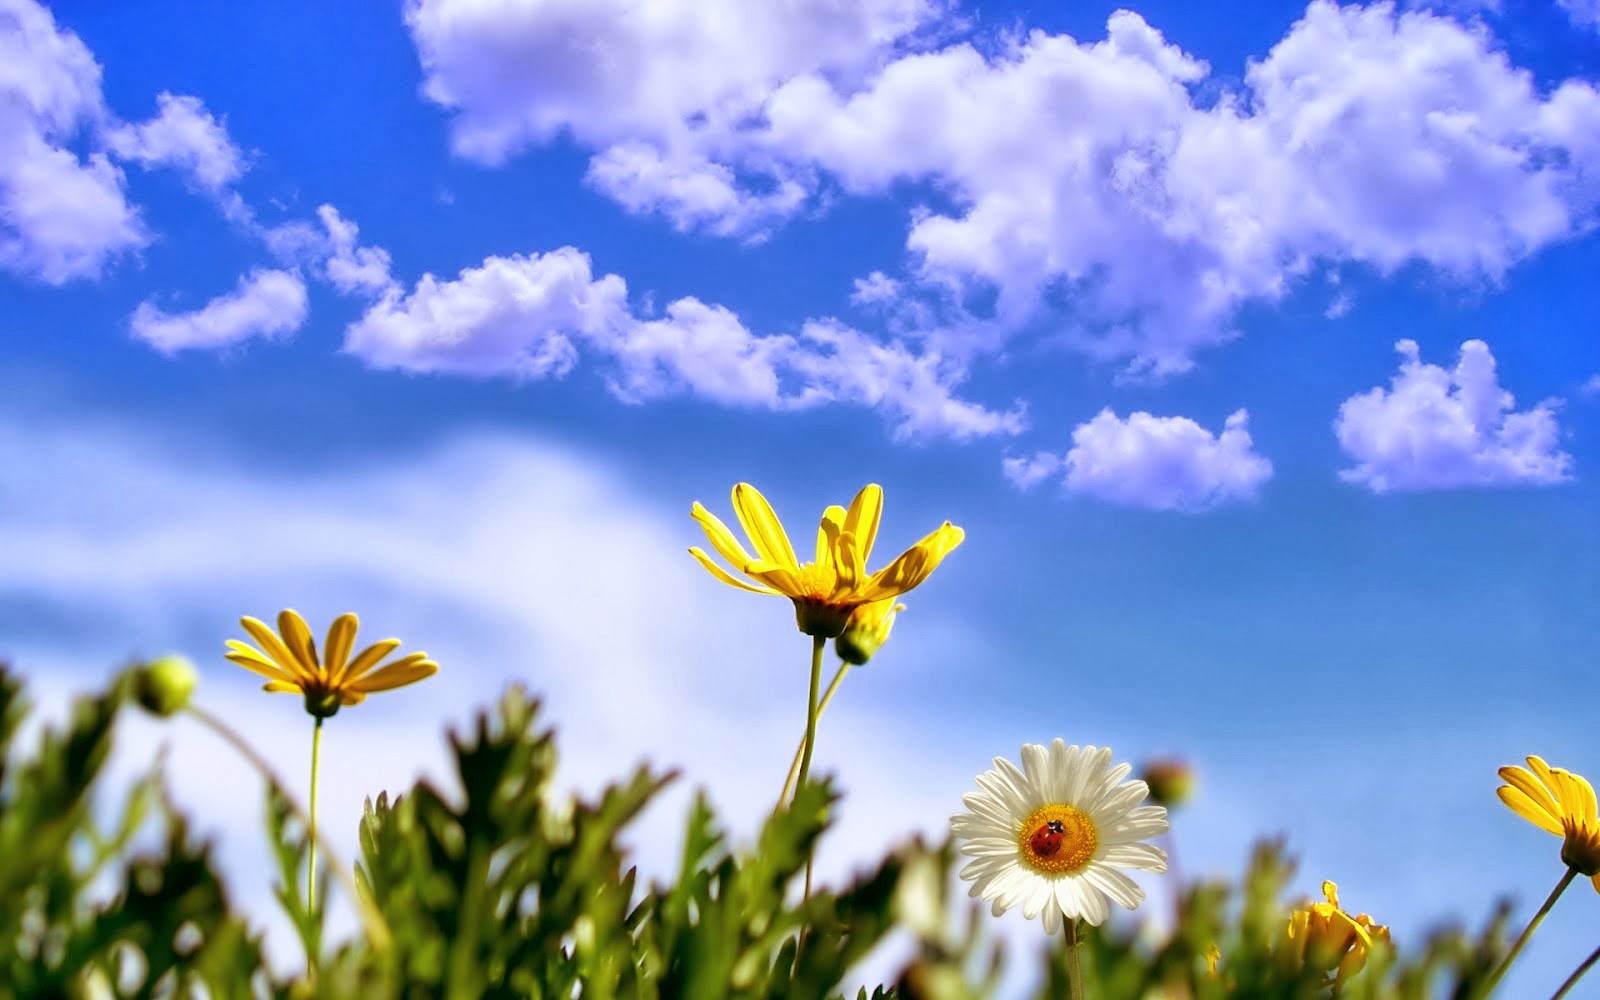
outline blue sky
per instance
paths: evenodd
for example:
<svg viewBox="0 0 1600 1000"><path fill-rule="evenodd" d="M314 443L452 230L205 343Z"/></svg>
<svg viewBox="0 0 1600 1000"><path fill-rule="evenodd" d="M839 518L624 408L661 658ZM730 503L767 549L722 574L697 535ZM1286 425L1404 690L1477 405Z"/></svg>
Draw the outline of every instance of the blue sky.
<svg viewBox="0 0 1600 1000"><path fill-rule="evenodd" d="M182 649L203 666L204 697L302 772L307 719L219 656L239 617L298 607L316 627L353 608L371 638L394 633L442 662L440 677L338 717L329 732L328 813L352 832L361 796L441 769L439 730L520 677L547 696L580 789L647 755L688 775L637 836L644 865L666 864L689 786L702 784L746 831L781 782L804 696L805 648L786 605L725 589L691 563L693 499L726 516L732 483L755 482L797 534L871 480L887 493L881 562L948 517L968 538L909 604L889 648L850 681L824 727L818 758L848 789L823 868L840 874L913 829L937 833L990 757L1053 738L1194 759L1205 794L1177 820L1186 871L1237 872L1255 835L1283 831L1303 860L1302 891L1333 877L1347 902L1412 936L1452 914L1476 923L1508 892L1524 917L1556 879L1556 844L1494 801L1495 768L1532 753L1595 777L1600 750L1582 700L1600 643L1599 344L1600 10L1589 0L1400 6L947 4L924 0L783 3L412 0L402 5L218 5L176 13L128 5L0 0L0 646L56 701L135 654ZM210 739L181 725L130 732L127 766L166 740L179 786L221 841L251 906L271 900L254 879L256 793ZM1548 990L1591 948L1599 898L1577 889L1541 931L1512 992ZM1043 932L1014 913L996 923L1024 944Z"/></svg>

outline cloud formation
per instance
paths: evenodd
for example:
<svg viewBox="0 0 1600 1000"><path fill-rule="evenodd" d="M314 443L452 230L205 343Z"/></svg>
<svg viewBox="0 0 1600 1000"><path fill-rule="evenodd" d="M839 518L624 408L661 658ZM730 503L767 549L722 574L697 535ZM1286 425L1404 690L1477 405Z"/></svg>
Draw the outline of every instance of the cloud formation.
<svg viewBox="0 0 1600 1000"><path fill-rule="evenodd" d="M433 100L451 110L457 152L490 163L563 134L594 151L589 181L632 211L662 213L678 227L741 235L813 206L832 184L858 196L884 196L907 184L933 183L953 204L910 214L906 238L912 295L950 289L972 301L994 296L994 318L1015 331L1046 317L1067 321L1081 349L1156 374L1185 371L1199 351L1233 336L1233 318L1245 303L1276 301L1313 270L1358 265L1386 273L1420 262L1460 282L1495 278L1528 254L1593 226L1600 187L1600 93L1576 78L1542 93L1529 72L1513 66L1482 26L1386 3L1344 6L1316 0L1265 57L1248 65L1241 86L1216 90L1207 64L1172 44L1135 12L1114 13L1100 42L1037 31L990 46L982 38L936 46L933 32L961 30L936 7L900 0L845 6L824 0L786 5L771 25L751 25L740 4L659 3L650 18L624 17L620 1L580 6L550 1L508 9L471 0L412 0L406 14ZM585 54L602 45L616 57L598 62Z"/></svg>
<svg viewBox="0 0 1600 1000"><path fill-rule="evenodd" d="M1108 408L1072 431L1073 446L1064 456L1042 451L1031 458L1007 458L1002 471L1022 490L1063 473L1066 490L1116 504L1158 510L1204 511L1230 501L1251 500L1272 474L1272 463L1252 450L1247 411L1240 409L1227 418L1221 434L1213 435L1191 419L1179 416L1159 417L1138 410L1124 420Z"/></svg>
<svg viewBox="0 0 1600 1000"><path fill-rule="evenodd" d="M223 129L196 98L161 94L159 116L137 126L120 123L104 105L100 67L78 36L58 28L50 11L31 0L0 0L0 109L0 269L52 285L99 277L112 260L147 245L152 237L126 195L124 174L113 158L180 169L215 194L242 170L242 160Z"/></svg>
<svg viewBox="0 0 1600 1000"><path fill-rule="evenodd" d="M570 246L539 254L492 257L446 281L427 273L410 293L390 292L347 329L344 349L377 368L528 380L565 377L586 353L595 361L612 395L631 404L686 394L728 406L798 411L831 402L859 405L885 413L899 437L972 437L1017 433L1025 426L1022 407L997 411L954 396L967 374L964 365L930 350L920 352L899 341L884 342L834 320L808 320L797 334L756 334L728 308L687 297L670 302L661 315L642 315L629 306L626 282L614 273L595 277L589 256Z"/></svg>
<svg viewBox="0 0 1600 1000"><path fill-rule="evenodd" d="M1420 362L1418 343L1404 338L1394 345L1403 360L1388 389L1378 387L1351 397L1342 404L1334 428L1343 451L1358 464L1340 472L1341 478L1377 493L1469 487L1555 484L1571 479L1572 457L1560 449L1561 432L1556 416L1561 400L1547 399L1524 411L1514 411L1514 397L1498 384L1495 360L1487 344L1478 339L1463 342L1455 369Z"/></svg>
<svg viewBox="0 0 1600 1000"><path fill-rule="evenodd" d="M140 304L131 317L130 328L133 335L165 354L191 349L220 349L234 346L252 338L271 338L295 332L304 323L308 307L306 286L298 275L287 271L258 269L242 277L233 292L214 298L200 309L186 313L168 313L148 301Z"/></svg>

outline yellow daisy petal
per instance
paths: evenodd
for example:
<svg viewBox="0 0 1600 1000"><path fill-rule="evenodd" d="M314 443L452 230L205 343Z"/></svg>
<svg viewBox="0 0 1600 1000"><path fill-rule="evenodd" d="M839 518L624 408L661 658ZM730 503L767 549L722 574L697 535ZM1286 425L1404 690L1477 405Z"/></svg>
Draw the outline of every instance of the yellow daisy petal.
<svg viewBox="0 0 1600 1000"><path fill-rule="evenodd" d="M723 521L697 502L692 505L691 515L701 526L712 545L720 555L736 568L743 571L744 567L758 560L749 554Z"/></svg>
<svg viewBox="0 0 1600 1000"><path fill-rule="evenodd" d="M779 595L779 592L769 587L749 584L734 577L716 563L702 550L697 547L691 547L688 551L693 556L713 575L722 582L734 587L761 594Z"/></svg>
<svg viewBox="0 0 1600 1000"><path fill-rule="evenodd" d="M431 676L438 671L438 664L427 659L425 653L413 653L382 668L354 682L347 690L363 695L397 688Z"/></svg>
<svg viewBox="0 0 1600 1000"><path fill-rule="evenodd" d="M325 645L323 667L328 676L336 678L341 674L351 650L358 627L358 617L353 613L347 613L338 617L329 628Z"/></svg>
<svg viewBox="0 0 1600 1000"><path fill-rule="evenodd" d="M241 624L257 642L261 649L291 677L303 677L307 675L307 669L288 648L273 630L263 622L253 617L247 616L241 618Z"/></svg>
<svg viewBox="0 0 1600 1000"><path fill-rule="evenodd" d="M294 683L293 678L287 674L277 665L264 658L260 654L235 640L230 640L230 645L239 647L234 651L225 654L225 658L268 679L285 683Z"/></svg>
<svg viewBox="0 0 1600 1000"><path fill-rule="evenodd" d="M305 620L293 609L286 609L278 616L279 632L284 644L308 672L321 674L314 641Z"/></svg>
<svg viewBox="0 0 1600 1000"><path fill-rule="evenodd" d="M797 568L799 564L785 531L770 505L756 488L745 482L734 486L732 500L738 519L754 545L760 558L768 562Z"/></svg>
<svg viewBox="0 0 1600 1000"><path fill-rule="evenodd" d="M1498 773L1502 780L1520 790L1540 808L1553 819L1559 821L1561 811L1558 803L1550 791L1528 771L1520 767L1508 766L1499 769Z"/></svg>
<svg viewBox="0 0 1600 1000"><path fill-rule="evenodd" d="M854 536L864 562L869 558L876 539L882 512L882 489L876 484L867 484L852 501L843 528Z"/></svg>
<svg viewBox="0 0 1600 1000"><path fill-rule="evenodd" d="M363 676L400 645L400 639L390 638L373 644L362 651L352 660L338 678L341 684L347 684L356 680Z"/></svg>
<svg viewBox="0 0 1600 1000"><path fill-rule="evenodd" d="M1542 829L1561 837L1565 832L1559 820L1553 816L1539 803L1520 788L1515 786L1503 786L1496 790L1500 800L1516 813Z"/></svg>

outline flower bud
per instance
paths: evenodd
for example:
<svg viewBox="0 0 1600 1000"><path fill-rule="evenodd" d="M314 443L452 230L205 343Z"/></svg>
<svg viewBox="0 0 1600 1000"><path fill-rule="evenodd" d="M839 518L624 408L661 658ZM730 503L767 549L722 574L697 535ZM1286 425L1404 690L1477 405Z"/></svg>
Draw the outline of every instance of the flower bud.
<svg viewBox="0 0 1600 1000"><path fill-rule="evenodd" d="M1147 760L1143 767L1141 777L1148 784L1151 803L1171 808L1181 806L1192 797L1195 786L1195 776L1193 768L1184 760L1177 758Z"/></svg>
<svg viewBox="0 0 1600 1000"><path fill-rule="evenodd" d="M170 655L133 667L133 691L135 699L144 709L160 717L170 717L186 707L198 683L198 672L187 658L177 655Z"/></svg>
<svg viewBox="0 0 1600 1000"><path fill-rule="evenodd" d="M835 640L835 652L843 662L854 665L865 665L888 639L896 614L904 610L904 604L895 604L891 598L857 606L852 612L844 630Z"/></svg>

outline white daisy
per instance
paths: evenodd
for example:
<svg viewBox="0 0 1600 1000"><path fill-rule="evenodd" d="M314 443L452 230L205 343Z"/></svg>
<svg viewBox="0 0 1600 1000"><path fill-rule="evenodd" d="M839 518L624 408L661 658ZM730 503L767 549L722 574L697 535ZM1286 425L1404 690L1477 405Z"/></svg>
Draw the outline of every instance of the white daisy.
<svg viewBox="0 0 1600 1000"><path fill-rule="evenodd" d="M1135 868L1159 873L1166 870L1166 852L1140 841L1168 830L1167 809L1159 806L1141 806L1149 787L1141 780L1125 781L1132 768L1126 762L1110 768L1110 748L1068 746L1059 737L1048 747L1024 744L1021 770L1005 758L995 757L996 768L976 777L982 791L965 794L962 802L971 811L951 817L952 832L963 841L961 853L975 859L964 867L959 876L974 883L969 894L990 902L996 917L1020 903L1025 918L1042 916L1047 933L1056 934L1065 919L1079 919L1098 926L1108 917L1107 897L1132 910L1145 898L1142 889L1117 868Z"/></svg>

